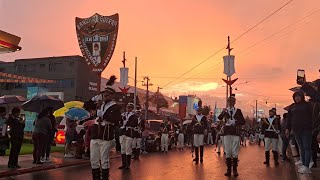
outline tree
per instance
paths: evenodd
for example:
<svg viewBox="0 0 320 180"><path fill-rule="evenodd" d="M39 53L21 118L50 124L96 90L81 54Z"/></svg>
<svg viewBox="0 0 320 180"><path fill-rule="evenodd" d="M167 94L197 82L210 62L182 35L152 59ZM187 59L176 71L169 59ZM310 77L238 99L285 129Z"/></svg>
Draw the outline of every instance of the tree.
<svg viewBox="0 0 320 180"><path fill-rule="evenodd" d="M204 106L203 107L203 115L207 116L207 114L208 116L211 111L211 107L206 105Z"/></svg>
<svg viewBox="0 0 320 180"><path fill-rule="evenodd" d="M159 109L165 107L163 108L168 108L169 105L167 100L165 98L162 93L158 92L156 92L150 99L152 103L156 105L157 111L157 113L159 113Z"/></svg>

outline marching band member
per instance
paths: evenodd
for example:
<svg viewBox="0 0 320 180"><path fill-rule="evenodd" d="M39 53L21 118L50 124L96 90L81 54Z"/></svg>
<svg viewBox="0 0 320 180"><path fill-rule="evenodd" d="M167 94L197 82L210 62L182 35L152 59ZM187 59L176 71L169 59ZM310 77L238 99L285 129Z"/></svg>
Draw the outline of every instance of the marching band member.
<svg viewBox="0 0 320 180"><path fill-rule="evenodd" d="M195 158L193 161L195 161L197 165L199 162L199 146L200 148L200 162L203 163L203 159L204 141L204 135L205 131L207 128L208 124L206 116L203 115L202 112L203 111L201 107L199 107L197 111L197 115L195 115L193 119L191 124L192 124L194 132L194 140Z"/></svg>
<svg viewBox="0 0 320 180"><path fill-rule="evenodd" d="M240 143L240 126L245 124L245 121L241 110L234 107L236 100L234 96L232 96L228 98L228 108L223 111L219 116L218 119L222 120L223 118L227 119L223 129L224 135L224 150L226 154L226 159L227 171L224 176L231 176L231 165L233 168L233 172L234 176L238 176L239 175L237 171L238 161L238 154Z"/></svg>
<svg viewBox="0 0 320 180"><path fill-rule="evenodd" d="M269 118L263 119L262 130L263 133L264 131L265 149L265 156L266 160L264 163L264 164L269 165L270 155L271 145L272 143L272 150L274 158L275 164L276 166L279 165L278 158L279 154L278 153L278 135L280 132L280 118L279 120L276 116L276 112L275 108L271 108L273 109L269 110Z"/></svg>
<svg viewBox="0 0 320 180"><path fill-rule="evenodd" d="M169 132L171 129L171 125L169 123L168 119L165 119L163 125L162 123L160 127L161 135L161 148L162 152L168 153L166 152L168 152L169 140Z"/></svg>
<svg viewBox="0 0 320 180"><path fill-rule="evenodd" d="M120 142L121 146L122 162L122 166L118 168L120 169L129 169L130 167L131 161L132 149L133 139L136 133L138 124L138 118L134 112L133 113L134 105L133 103L128 103L127 106L127 110L123 115L123 123L122 127L123 131L123 135L121 137Z"/></svg>
<svg viewBox="0 0 320 180"><path fill-rule="evenodd" d="M111 76L107 84L107 88L99 95L91 99L91 101L99 101L103 100L102 104L97 111L97 116L96 123L92 126L91 131L90 154L90 161L91 163L93 180L101 180L100 171L100 160L101 162L102 176L102 180L106 180L109 179L109 170L110 166L109 161L109 154L110 150L114 143L115 134L114 133L115 128L119 123L121 119L121 115L120 108L114 101L112 101L115 91L112 87L116 78L115 76Z"/></svg>
<svg viewBox="0 0 320 180"><path fill-rule="evenodd" d="M183 126L184 125L180 124L177 129L176 133L178 134L178 140L177 145L179 149L179 150L183 150L184 144L184 139Z"/></svg>
<svg viewBox="0 0 320 180"><path fill-rule="evenodd" d="M142 111L138 110L134 113L137 115L138 119L138 129L135 134L135 136L133 142L132 149L133 147L133 156L134 158L132 159L139 159L140 152L142 139L142 132L144 131L145 127L145 122L142 118L141 116L141 112Z"/></svg>

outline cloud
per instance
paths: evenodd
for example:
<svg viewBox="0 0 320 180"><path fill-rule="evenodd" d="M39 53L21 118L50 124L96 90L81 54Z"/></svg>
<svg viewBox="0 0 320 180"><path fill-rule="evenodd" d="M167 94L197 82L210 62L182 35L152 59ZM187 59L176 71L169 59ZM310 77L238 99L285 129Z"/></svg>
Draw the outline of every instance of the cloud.
<svg viewBox="0 0 320 180"><path fill-rule="evenodd" d="M217 89L219 86L219 84L214 82L207 83L203 82L186 82L184 83L180 83L173 86L169 89L174 89L176 91L185 92L189 91L194 92L206 92L208 91Z"/></svg>

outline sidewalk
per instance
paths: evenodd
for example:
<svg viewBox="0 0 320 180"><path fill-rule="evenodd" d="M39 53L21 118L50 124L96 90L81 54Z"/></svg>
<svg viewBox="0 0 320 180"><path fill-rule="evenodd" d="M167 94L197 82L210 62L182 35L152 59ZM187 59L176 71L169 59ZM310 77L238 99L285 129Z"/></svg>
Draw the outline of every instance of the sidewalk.
<svg viewBox="0 0 320 180"><path fill-rule="evenodd" d="M89 158L80 159L70 158L64 158L62 153L52 153L51 156L51 163L45 163L41 165L33 164L32 165L33 159L32 155L20 155L18 164L21 166L21 169L9 169L7 166L9 156L1 156L0 159L0 178L19 175L22 174L30 173L38 171L42 171L47 170L61 168L71 166L75 166L79 165L90 164ZM122 157L114 151L110 151L110 158L112 159Z"/></svg>
<svg viewBox="0 0 320 180"><path fill-rule="evenodd" d="M296 165L295 168L296 174L299 180L320 180L320 160L318 157L317 163L318 167L316 168L311 168L312 174L299 174L298 172L298 168ZM297 152L295 148L291 146L291 145L290 143L289 148L291 148L291 151L293 156L297 155ZM293 164L297 162L301 158L297 157L293 157Z"/></svg>

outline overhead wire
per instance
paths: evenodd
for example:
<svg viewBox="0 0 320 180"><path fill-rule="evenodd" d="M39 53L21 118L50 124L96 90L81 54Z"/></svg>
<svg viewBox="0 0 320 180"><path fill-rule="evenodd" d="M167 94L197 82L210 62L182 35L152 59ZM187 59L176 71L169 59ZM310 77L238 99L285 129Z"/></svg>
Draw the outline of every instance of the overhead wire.
<svg viewBox="0 0 320 180"><path fill-rule="evenodd" d="M260 21L252 27L247 30L239 36L232 41L230 42L235 42L242 38L244 36L255 28L257 27L271 17L288 5L295 0L290 0L279 8L277 9L269 15ZM225 47L225 46L223 47L198 64L187 71L181 75L177 78L169 82L162 86L163 88L169 85L178 79L179 79L201 65L202 64L207 61L214 56L219 53L226 48Z"/></svg>
<svg viewBox="0 0 320 180"><path fill-rule="evenodd" d="M253 48L254 47L269 39L286 30L294 26L304 20L310 17L315 14L320 12L320 8L316 10L303 17L291 24L283 28L267 37L248 47L243 50L236 55L240 55L242 54L246 51ZM288 32L290 33L293 31Z"/></svg>
<svg viewBox="0 0 320 180"><path fill-rule="evenodd" d="M260 41L250 46L243 50L238 54L236 54L241 56L241 54L242 54L248 50L253 48L258 45L264 42L282 32L296 25L302 21L310 17L315 14L320 12L320 8L316 10L303 17L291 24L274 33ZM279 36L281 37L274 39L276 40L280 39L289 34L297 30L298 29L294 29L286 33L282 36ZM256 77L244 78L247 79L254 79L269 78L270 76L266 77ZM184 79L184 80L177 83L175 84L178 84L190 79L197 79L193 77L185 78ZM197 76L206 72L206 70L194 75ZM210 69L215 66L222 63L222 62L219 63L209 67L208 69ZM245 56L253 52L253 50L250 51L244 55L242 56ZM178 78L180 77L176 77L174 78ZM207 79L211 79L213 78L209 78ZM219 79L221 78L217 78L215 79ZM291 77L287 77L290 78L291 80ZM282 78L284 78L283 76Z"/></svg>

